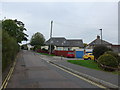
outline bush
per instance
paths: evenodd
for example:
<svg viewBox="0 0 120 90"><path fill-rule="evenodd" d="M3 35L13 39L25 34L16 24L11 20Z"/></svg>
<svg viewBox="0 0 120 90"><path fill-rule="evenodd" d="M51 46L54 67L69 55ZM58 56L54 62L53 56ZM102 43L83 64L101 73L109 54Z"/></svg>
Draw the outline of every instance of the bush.
<svg viewBox="0 0 120 90"><path fill-rule="evenodd" d="M35 51L42 48L41 47L40 45L39 45L35 45L33 49Z"/></svg>
<svg viewBox="0 0 120 90"><path fill-rule="evenodd" d="M98 60L99 56L103 55L106 51L113 51L111 49L103 45L97 45L99 46L95 46L93 50L93 54L96 60L97 58Z"/></svg>
<svg viewBox="0 0 120 90"><path fill-rule="evenodd" d="M43 48L42 47L42 51L49 51L47 49Z"/></svg>
<svg viewBox="0 0 120 90"><path fill-rule="evenodd" d="M13 59L14 60L16 55L19 50L19 45L17 43L16 39L12 38L14 37L9 36L9 34L5 31L3 29L2 33L2 37L3 35L2 40L2 47L3 45L2 50L2 70L4 71L6 67L10 65L12 61L13 63Z"/></svg>
<svg viewBox="0 0 120 90"><path fill-rule="evenodd" d="M27 44L25 44L21 46L21 49L26 50L28 50L28 48Z"/></svg>
<svg viewBox="0 0 120 90"><path fill-rule="evenodd" d="M120 56L118 55L119 54L112 51L108 51L106 52L105 53L105 54L109 54L113 56L117 59L118 64L119 66L120 60Z"/></svg>
<svg viewBox="0 0 120 90"><path fill-rule="evenodd" d="M115 67L114 68L118 67L118 63L116 58L113 56L109 54L103 54L105 55L101 55L98 59L98 63L100 66L100 64L111 67Z"/></svg>

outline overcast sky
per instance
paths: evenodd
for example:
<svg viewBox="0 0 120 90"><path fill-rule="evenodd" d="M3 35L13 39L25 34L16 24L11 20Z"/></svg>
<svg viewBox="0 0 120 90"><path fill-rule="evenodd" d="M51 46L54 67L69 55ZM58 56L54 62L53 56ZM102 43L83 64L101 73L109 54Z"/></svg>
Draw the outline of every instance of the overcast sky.
<svg viewBox="0 0 120 90"><path fill-rule="evenodd" d="M102 28L103 30L103 39L109 42L114 44L118 44L118 3L116 2L6 2L2 3L2 20L5 16L8 19L17 19L23 22L24 23L27 30L26 34L27 33L29 36L29 40L33 34L37 32L38 32L42 33L45 37L46 41L47 40L49 39L50 27L50 21L53 20L53 36L56 37L64 37L68 39L82 39L84 43L89 43L95 39L97 35L100 35L100 33L99 29Z"/></svg>

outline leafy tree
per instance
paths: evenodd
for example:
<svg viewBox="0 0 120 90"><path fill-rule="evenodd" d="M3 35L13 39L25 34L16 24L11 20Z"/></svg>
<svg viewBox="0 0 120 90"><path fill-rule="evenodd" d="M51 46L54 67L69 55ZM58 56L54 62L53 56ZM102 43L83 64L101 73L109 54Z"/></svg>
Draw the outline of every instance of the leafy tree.
<svg viewBox="0 0 120 90"><path fill-rule="evenodd" d="M1 25L2 29L2 70L4 71L6 68L7 67L13 62L15 58L17 53L18 53L19 49L19 47L20 47L18 43L22 43L20 42L24 40L27 41L27 39L28 35L23 32L27 30L24 28L24 24L20 21L9 19L7 19L5 20L0 21L2 22L2 27Z"/></svg>
<svg viewBox="0 0 120 90"><path fill-rule="evenodd" d="M34 34L31 39L30 43L32 46L36 46L36 45L40 46L44 45L45 39L43 35L44 34L42 34L38 32Z"/></svg>
<svg viewBox="0 0 120 90"><path fill-rule="evenodd" d="M26 29L23 23L24 22L18 21L16 18L15 20L9 19L5 19L7 20L3 20L2 23L2 29L8 32L8 34L14 38L16 38L17 42L22 43L20 42L24 40L27 41L27 39L28 35L23 32L27 30Z"/></svg>

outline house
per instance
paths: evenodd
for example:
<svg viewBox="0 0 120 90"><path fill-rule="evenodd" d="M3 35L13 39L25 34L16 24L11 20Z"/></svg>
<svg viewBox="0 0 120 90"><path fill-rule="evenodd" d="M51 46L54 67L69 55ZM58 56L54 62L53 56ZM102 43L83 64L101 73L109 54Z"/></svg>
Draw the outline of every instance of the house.
<svg viewBox="0 0 120 90"><path fill-rule="evenodd" d="M114 52L120 53L120 45L112 45L111 48Z"/></svg>
<svg viewBox="0 0 120 90"><path fill-rule="evenodd" d="M91 50L94 46L98 45L102 45L101 44L106 46L110 48L111 48L112 44L113 43L110 43L104 40L101 40L99 34L96 39L89 43L87 47L85 48L91 48Z"/></svg>
<svg viewBox="0 0 120 90"><path fill-rule="evenodd" d="M109 48L110 48L115 52L120 53L120 45L113 45L113 44L108 42L104 40L101 40L99 35L98 37L97 35L97 38L91 42L90 42L86 48L93 49L93 47L97 45L102 45L100 44L107 46Z"/></svg>
<svg viewBox="0 0 120 90"><path fill-rule="evenodd" d="M63 50L67 51L72 50L76 50L84 47L82 39L66 39L63 37L53 37L51 38L47 41L45 43L46 46L49 46L51 41L51 45L54 45L55 46L55 50Z"/></svg>

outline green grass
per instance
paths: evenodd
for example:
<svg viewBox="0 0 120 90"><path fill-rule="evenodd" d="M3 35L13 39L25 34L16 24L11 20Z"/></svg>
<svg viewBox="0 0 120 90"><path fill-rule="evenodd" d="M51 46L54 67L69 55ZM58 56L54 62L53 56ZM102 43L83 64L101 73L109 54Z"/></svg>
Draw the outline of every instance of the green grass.
<svg viewBox="0 0 120 90"><path fill-rule="evenodd" d="M38 53L40 54L50 56L56 56L54 54L50 54L44 53Z"/></svg>
<svg viewBox="0 0 120 90"><path fill-rule="evenodd" d="M92 60L67 60L67 62L69 62L73 64L75 64L89 68L98 70L102 70L103 71L98 65L97 63ZM116 72L111 72L109 73L115 74L119 74L120 76L120 71L118 72L114 71ZM107 72L109 71L104 71Z"/></svg>
<svg viewBox="0 0 120 90"><path fill-rule="evenodd" d="M101 70L98 66L98 64L92 60L68 60L68 62L82 66L94 69Z"/></svg>

